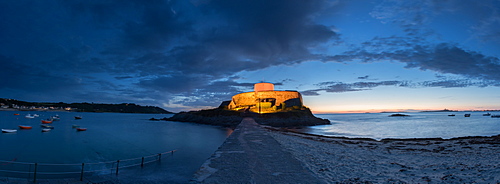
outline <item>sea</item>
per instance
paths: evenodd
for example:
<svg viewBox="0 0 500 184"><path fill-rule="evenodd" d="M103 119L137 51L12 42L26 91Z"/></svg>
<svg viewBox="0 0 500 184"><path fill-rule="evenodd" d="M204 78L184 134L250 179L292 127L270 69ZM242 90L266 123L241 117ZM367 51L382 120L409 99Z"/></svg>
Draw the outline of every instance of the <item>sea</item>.
<svg viewBox="0 0 500 184"><path fill-rule="evenodd" d="M0 129L18 129L16 133L0 133L0 177L33 178L34 163L38 164L38 178L54 178L79 177L81 168L85 166L85 177L100 176L115 176L118 172L120 177L138 180L159 181L170 183L187 183L192 179L194 174L200 167L217 149L232 132L229 128L191 123L164 121L149 121L150 117L158 119L173 116L169 114L90 113L68 112L11 111L0 111ZM387 138L447 138L473 136L490 136L500 134L500 119L482 115L488 112L413 112L402 114L410 115L403 117L390 117L391 113L318 114L314 116L331 120L332 124L306 127L295 130L312 134L329 136L382 139ZM163 154L160 160L140 166L122 168L117 172L115 163L108 165L98 164L123 160L119 164L124 165L126 160L141 158L167 152L175 150L173 154ZM55 121L50 125L55 128L48 132L41 132L41 120L57 115L60 117L60 121ZM61 174L49 164L62 165L64 171L72 171L71 175ZM20 130L17 125L28 125L34 127L29 130ZM77 131L72 125L77 125L88 130ZM24 118L28 114L40 116L32 119ZM22 171L18 173L7 172L13 170ZM79 115L83 119L74 119ZM89 169L96 172L87 173ZM464 118L464 114L472 115ZM495 111L490 113L495 116ZM26 170L31 171L26 174Z"/></svg>
<svg viewBox="0 0 500 184"><path fill-rule="evenodd" d="M391 117L392 113L358 113L336 114L316 114L315 116L331 120L331 125L323 125L307 127L295 130L301 132L319 135L356 138L370 138L378 140L386 138L442 138L446 139L458 137L477 136L491 136L500 134L500 118L492 118L483 114L500 115L500 112L481 112L475 111L473 112L423 112L401 113L410 116L399 116ZM465 117L465 114L470 114L470 117ZM448 116L453 114L456 116Z"/></svg>
<svg viewBox="0 0 500 184"><path fill-rule="evenodd" d="M17 129L17 133L0 133L0 177L34 178L33 173L28 173L24 171L34 171L34 164L18 164L22 163L37 163L38 171L37 178L56 178L79 177L82 162L85 170L95 171L91 175L116 176L115 161L122 160L118 174L122 177L131 177L131 179L139 179L152 180L156 179L169 183L185 183L192 179L193 175L200 167L217 149L231 133L231 129L214 126L190 123L163 121L149 121L150 117L158 119L173 116L169 114L145 114L57 112L23 111L0 111L0 129ZM173 154L165 154L157 161L139 166L120 168L128 164L124 160L133 159L136 164L141 164L141 157L146 157L146 162L153 158L157 160L156 154L168 152L174 150ZM50 125L55 128L48 132L41 132L41 120L49 118L56 115L60 117L60 121L53 121ZM17 125L28 125L34 128L27 130L20 130ZM72 125L77 125L88 130L85 131L77 131ZM28 114L40 116L30 119L24 117ZM99 163L114 162L111 164L99 164ZM83 119L74 119L79 115ZM66 172L75 174L60 174ZM9 172L13 170L20 172ZM84 174L88 176L89 172Z"/></svg>

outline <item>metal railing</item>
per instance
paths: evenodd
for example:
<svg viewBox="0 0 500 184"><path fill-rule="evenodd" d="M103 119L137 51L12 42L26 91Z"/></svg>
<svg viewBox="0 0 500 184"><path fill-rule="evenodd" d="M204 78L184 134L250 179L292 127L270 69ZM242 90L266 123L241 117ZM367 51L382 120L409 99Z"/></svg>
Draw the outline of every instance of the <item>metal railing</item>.
<svg viewBox="0 0 500 184"><path fill-rule="evenodd" d="M162 155L169 154L171 157L176 150L166 152L142 157L112 161L89 163L67 164L34 163L23 162L7 161L0 160L0 173L9 173L8 177L33 179L33 182L36 182L38 176L52 176L51 179L60 178L58 179L67 178L75 178L79 177L80 181L83 181L84 175L93 174L119 174L120 169L138 166L142 167L146 164L154 162L161 162ZM58 176L60 177L53 177Z"/></svg>

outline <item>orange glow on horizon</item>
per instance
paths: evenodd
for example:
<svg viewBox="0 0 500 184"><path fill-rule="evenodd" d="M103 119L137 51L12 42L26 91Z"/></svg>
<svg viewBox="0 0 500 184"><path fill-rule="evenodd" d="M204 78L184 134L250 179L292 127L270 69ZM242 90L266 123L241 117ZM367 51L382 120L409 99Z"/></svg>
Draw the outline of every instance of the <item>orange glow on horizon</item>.
<svg viewBox="0 0 500 184"><path fill-rule="evenodd" d="M392 112L411 112L432 111L438 111L448 109L446 110L455 111L481 111L496 110L500 110L499 108L456 108L426 109L377 109L359 110L355 109L349 110L314 110L314 108L310 108L314 115L315 114L331 114L352 113L371 113Z"/></svg>

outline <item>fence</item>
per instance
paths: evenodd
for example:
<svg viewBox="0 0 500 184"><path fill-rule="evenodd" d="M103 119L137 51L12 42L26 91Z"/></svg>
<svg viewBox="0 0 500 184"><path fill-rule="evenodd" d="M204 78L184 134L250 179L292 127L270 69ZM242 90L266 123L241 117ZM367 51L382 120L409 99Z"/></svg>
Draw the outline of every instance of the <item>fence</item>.
<svg viewBox="0 0 500 184"><path fill-rule="evenodd" d="M172 155L176 150L166 152L147 156L128 159L104 162L89 163L67 164L30 163L26 162L4 161L0 160L0 173L8 173L9 177L20 178L32 178L35 183L38 177L45 176L49 176L49 178L74 178L79 177L80 181L83 181L84 175L93 174L104 174L106 173L118 175L120 169L138 166L142 167L146 164L154 162L161 162L162 156L166 154Z"/></svg>

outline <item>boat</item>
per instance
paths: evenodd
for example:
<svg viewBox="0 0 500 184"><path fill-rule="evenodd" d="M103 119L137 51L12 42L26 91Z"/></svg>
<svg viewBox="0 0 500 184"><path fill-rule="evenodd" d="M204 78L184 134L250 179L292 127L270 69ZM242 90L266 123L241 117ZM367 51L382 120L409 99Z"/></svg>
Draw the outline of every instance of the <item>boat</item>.
<svg viewBox="0 0 500 184"><path fill-rule="evenodd" d="M17 113L16 113L13 115L21 115Z"/></svg>
<svg viewBox="0 0 500 184"><path fill-rule="evenodd" d="M86 131L88 129L86 128L76 128L78 132L79 131Z"/></svg>
<svg viewBox="0 0 500 184"><path fill-rule="evenodd" d="M44 128L43 127L42 132L48 132L53 129L48 128Z"/></svg>
<svg viewBox="0 0 500 184"><path fill-rule="evenodd" d="M487 114L483 114L483 116L491 116L491 114L489 113L485 113Z"/></svg>
<svg viewBox="0 0 500 184"><path fill-rule="evenodd" d="M14 129L2 129L2 133L14 133L18 131Z"/></svg>
<svg viewBox="0 0 500 184"><path fill-rule="evenodd" d="M19 125L19 128L22 129L32 129L32 126L24 125Z"/></svg>
<svg viewBox="0 0 500 184"><path fill-rule="evenodd" d="M50 119L54 121L59 121L60 119L61 118L57 115L53 116L50 118Z"/></svg>
<svg viewBox="0 0 500 184"><path fill-rule="evenodd" d="M491 118L500 118L500 115L491 115Z"/></svg>
<svg viewBox="0 0 500 184"><path fill-rule="evenodd" d="M52 122L52 120L41 120L42 124L51 124Z"/></svg>
<svg viewBox="0 0 500 184"><path fill-rule="evenodd" d="M472 115L470 114L464 114L464 117L470 117Z"/></svg>
<svg viewBox="0 0 500 184"><path fill-rule="evenodd" d="M30 114L28 114L24 117L30 119L32 119L36 117Z"/></svg>
<svg viewBox="0 0 500 184"><path fill-rule="evenodd" d="M82 117L80 116L76 116L73 118L78 119L82 119Z"/></svg>
<svg viewBox="0 0 500 184"><path fill-rule="evenodd" d="M41 127L48 129L54 129L54 127L49 125L43 124L41 124Z"/></svg>
<svg viewBox="0 0 500 184"><path fill-rule="evenodd" d="M79 125L72 125L72 128L79 128L81 126Z"/></svg>
<svg viewBox="0 0 500 184"><path fill-rule="evenodd" d="M39 117L39 115L37 114L32 115L35 117Z"/></svg>
<svg viewBox="0 0 500 184"><path fill-rule="evenodd" d="M450 116L455 116L455 114L449 114L451 115L447 115Z"/></svg>

